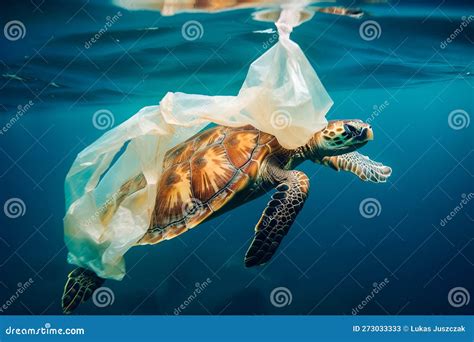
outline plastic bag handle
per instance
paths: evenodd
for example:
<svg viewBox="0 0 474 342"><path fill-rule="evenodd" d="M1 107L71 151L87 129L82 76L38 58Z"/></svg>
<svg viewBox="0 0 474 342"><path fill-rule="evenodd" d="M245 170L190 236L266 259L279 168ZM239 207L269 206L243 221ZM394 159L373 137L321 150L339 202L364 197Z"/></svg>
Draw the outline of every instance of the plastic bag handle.
<svg viewBox="0 0 474 342"><path fill-rule="evenodd" d="M305 1L297 3L291 3L285 6L282 6L282 10L280 14L279 18L275 24L277 28L280 39L290 40L288 39L294 27L298 25L300 20L301 9L308 3Z"/></svg>

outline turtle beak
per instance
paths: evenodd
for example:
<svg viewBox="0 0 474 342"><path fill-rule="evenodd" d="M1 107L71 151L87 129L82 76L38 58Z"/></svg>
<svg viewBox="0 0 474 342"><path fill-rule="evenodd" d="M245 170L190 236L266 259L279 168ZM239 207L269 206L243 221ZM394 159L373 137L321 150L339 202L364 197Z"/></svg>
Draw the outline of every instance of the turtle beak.
<svg viewBox="0 0 474 342"><path fill-rule="evenodd" d="M369 127L363 129L363 134L361 134L366 136L365 140L368 141L370 141L374 139L374 135L371 126L367 126Z"/></svg>
<svg viewBox="0 0 474 342"><path fill-rule="evenodd" d="M356 138L356 139L361 141L366 142L370 141L374 139L374 136L372 128L370 125L365 125L360 132Z"/></svg>

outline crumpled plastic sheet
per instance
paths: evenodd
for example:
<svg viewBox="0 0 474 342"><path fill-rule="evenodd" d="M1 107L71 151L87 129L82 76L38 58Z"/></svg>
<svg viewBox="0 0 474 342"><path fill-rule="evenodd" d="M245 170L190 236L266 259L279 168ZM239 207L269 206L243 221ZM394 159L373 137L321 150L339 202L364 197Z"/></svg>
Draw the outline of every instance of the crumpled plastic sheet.
<svg viewBox="0 0 474 342"><path fill-rule="evenodd" d="M66 214L64 219L65 241L69 251L67 262L92 270L100 277L121 280L125 273L124 255L145 233L149 227L165 153L171 148L191 137L211 123L235 127L249 124L276 137L284 148L295 148L305 144L315 132L325 127L327 123L325 115L333 103L306 57L298 45L289 39L292 28L298 25L300 12L296 7L284 7L277 22L279 41L251 64L244 82L237 96L208 96L168 92L158 106L145 107L125 122L107 132L99 139L79 153L67 175L65 184L66 200ZM131 188L127 194L121 188L127 181L141 174L145 176L146 184L138 190Z"/></svg>

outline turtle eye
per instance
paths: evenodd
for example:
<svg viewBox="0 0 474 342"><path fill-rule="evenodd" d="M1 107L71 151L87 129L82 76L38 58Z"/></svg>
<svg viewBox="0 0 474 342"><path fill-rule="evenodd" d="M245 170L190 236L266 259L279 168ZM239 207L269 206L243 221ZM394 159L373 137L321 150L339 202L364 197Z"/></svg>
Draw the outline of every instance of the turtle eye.
<svg viewBox="0 0 474 342"><path fill-rule="evenodd" d="M349 136L354 137L359 136L361 132L360 130L353 126L348 124L344 124L344 130Z"/></svg>

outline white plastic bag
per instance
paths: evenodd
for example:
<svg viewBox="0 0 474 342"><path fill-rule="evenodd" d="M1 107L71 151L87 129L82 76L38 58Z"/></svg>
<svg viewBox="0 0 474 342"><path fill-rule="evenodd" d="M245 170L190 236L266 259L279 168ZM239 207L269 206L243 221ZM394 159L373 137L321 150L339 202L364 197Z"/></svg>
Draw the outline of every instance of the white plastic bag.
<svg viewBox="0 0 474 342"><path fill-rule="evenodd" d="M327 125L325 115L333 103L320 81L314 70L298 45L288 38L293 26L299 23L300 10L286 9L281 12L280 20L276 23L279 34L279 41L270 49L259 58L251 64L246 79L237 96L212 96L194 95L179 93L168 93L160 103L162 113L169 123L180 125L184 122L189 122L193 124L200 123L204 120L230 126L237 126L249 124L276 137L281 145L287 148L295 148L306 143L313 134Z"/></svg>
<svg viewBox="0 0 474 342"><path fill-rule="evenodd" d="M300 10L286 7L282 12L276 25L279 33L279 41L251 65L244 83L237 96L208 96L179 93L168 93L157 106L145 107L121 125L111 130L79 154L73 164L66 178L66 192L65 241L69 250L68 262L94 271L100 277L121 280L125 273L124 255L145 233L149 227L155 204L155 199L164 156L166 151L189 138L211 123L229 126L252 125L262 131L275 135L281 145L287 148L295 148L305 144L315 132L325 127L327 123L325 115L333 103L313 69L298 45L290 40L289 36L293 27L298 24ZM141 174L145 175L146 184L139 190L131 189L128 195L119 190L123 183Z"/></svg>

